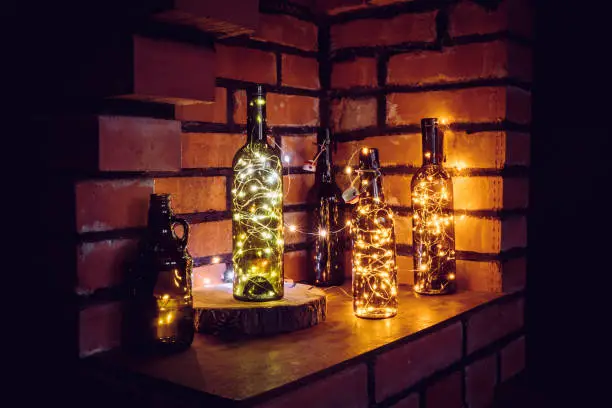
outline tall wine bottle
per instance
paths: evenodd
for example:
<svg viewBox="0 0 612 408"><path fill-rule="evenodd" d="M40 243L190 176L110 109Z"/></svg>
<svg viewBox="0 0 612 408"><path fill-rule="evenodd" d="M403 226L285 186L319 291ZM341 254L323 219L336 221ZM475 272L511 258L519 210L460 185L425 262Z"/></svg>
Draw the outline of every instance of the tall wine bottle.
<svg viewBox="0 0 612 408"><path fill-rule="evenodd" d="M233 293L236 299L247 301L267 301L283 298L284 292L283 255L284 251L283 230L283 204L282 165L280 151L276 146L270 146L267 141L266 108L266 95L262 86L259 85L247 91L247 142L236 154L233 161L232 202L233 270L234 268Z"/></svg>
<svg viewBox="0 0 612 408"><path fill-rule="evenodd" d="M319 159L317 163L318 198L317 207L315 212L314 229L318 234L316 238L313 258L315 278L315 285L324 286L341 285L344 281L344 243L346 239L343 228L343 224L339 206L342 201L341 191L335 183L332 167L329 130L325 130L325 138L321 147L323 151L319 153Z"/></svg>
<svg viewBox="0 0 612 408"><path fill-rule="evenodd" d="M411 183L411 191L413 214L413 234L414 290L418 293L431 295L453 293L456 289L455 268L456 270L453 204L453 187L451 178L442 165L444 159L443 144L443 135L438 126L438 118L426 118L421 120L422 134L423 164L413 177Z"/></svg>

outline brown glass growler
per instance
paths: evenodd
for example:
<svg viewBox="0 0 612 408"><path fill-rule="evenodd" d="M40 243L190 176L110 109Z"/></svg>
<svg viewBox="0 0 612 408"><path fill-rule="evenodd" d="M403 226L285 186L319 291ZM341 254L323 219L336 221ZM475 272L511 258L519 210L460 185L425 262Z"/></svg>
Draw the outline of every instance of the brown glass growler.
<svg viewBox="0 0 612 408"><path fill-rule="evenodd" d="M175 217L171 208L169 194L152 194L150 198L147 233L141 250L137 276L131 290L132 305L138 317L134 322L134 327L139 331L135 335L136 341L143 349L161 352L172 352L187 349L192 343L194 336L194 315L191 280L193 261L187 250L187 244L189 236L189 225L185 220ZM174 229L177 223L183 226L183 237L177 236Z"/></svg>
<svg viewBox="0 0 612 408"><path fill-rule="evenodd" d="M315 280L315 286L326 286L341 285L344 281L344 244L346 237L339 206L342 201L341 191L335 183L332 169L329 131L326 129L325 138L321 147L322 151L317 162L318 200L315 214L314 231L317 232L313 257Z"/></svg>

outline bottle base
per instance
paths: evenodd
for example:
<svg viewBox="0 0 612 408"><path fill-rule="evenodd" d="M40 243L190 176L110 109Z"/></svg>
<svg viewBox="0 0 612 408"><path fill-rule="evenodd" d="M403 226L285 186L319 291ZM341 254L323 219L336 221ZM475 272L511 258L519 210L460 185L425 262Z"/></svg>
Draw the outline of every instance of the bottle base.
<svg viewBox="0 0 612 408"><path fill-rule="evenodd" d="M413 289L414 292L423 295L431 296L446 295L454 294L456 291L456 289L446 290L439 290L425 291L421 290Z"/></svg>
<svg viewBox="0 0 612 408"><path fill-rule="evenodd" d="M394 317L397 315L397 311L389 312L385 311L377 312L362 312L356 311L354 312L355 316L356 316L360 318L374 320L390 318Z"/></svg>
<svg viewBox="0 0 612 408"><path fill-rule="evenodd" d="M234 294L233 297L237 300L247 302L267 302L271 301L280 300L283 298L283 295L279 295L267 298L259 298L261 297L255 298L247 297Z"/></svg>

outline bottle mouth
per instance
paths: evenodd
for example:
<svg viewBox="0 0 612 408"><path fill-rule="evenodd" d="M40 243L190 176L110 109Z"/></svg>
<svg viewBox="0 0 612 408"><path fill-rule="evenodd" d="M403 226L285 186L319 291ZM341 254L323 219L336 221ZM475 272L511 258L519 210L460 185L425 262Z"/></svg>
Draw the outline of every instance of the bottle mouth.
<svg viewBox="0 0 612 408"><path fill-rule="evenodd" d="M264 97L266 96L266 92L263 87L263 86L259 84L254 86L247 89L248 99L251 100L254 98L260 97Z"/></svg>
<svg viewBox="0 0 612 408"><path fill-rule="evenodd" d="M360 151L359 158L359 168L363 170L364 169L377 169L380 167L378 149L376 148L363 147Z"/></svg>
<svg viewBox="0 0 612 408"><path fill-rule="evenodd" d="M422 128L429 127L433 127L437 125L438 123L438 118L424 118L422 119L421 120L421 126Z"/></svg>

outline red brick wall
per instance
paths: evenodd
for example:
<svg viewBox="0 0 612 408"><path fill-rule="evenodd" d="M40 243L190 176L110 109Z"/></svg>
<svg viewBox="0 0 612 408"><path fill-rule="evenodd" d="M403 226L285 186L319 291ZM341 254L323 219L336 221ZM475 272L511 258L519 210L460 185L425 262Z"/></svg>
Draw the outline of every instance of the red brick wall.
<svg viewBox="0 0 612 408"><path fill-rule="evenodd" d="M175 211L189 221L193 232L189 248L195 259L194 285L218 281L231 257L231 225L228 202L232 157L245 140L245 88L257 82L268 88L268 114L273 136L283 147L293 152L291 175L285 175L286 221L303 225L310 223L314 177L300 170L302 162L314 155L317 128L330 125L337 143L336 164L343 166L353 150L364 144L379 148L385 173L384 184L387 200L396 209L400 283L412 284L410 178L421 162L419 118L434 115L446 119L446 164L454 178L459 281L461 288L482 291L512 291L524 288L529 149L531 63L528 30L517 24L523 8L502 2L497 10L485 10L465 0L446 8L442 18L439 4L413 6L411 1L359 1L308 2L331 15L319 27L307 15L260 13L258 27L250 38L228 38L215 41L213 102L171 98L136 103L130 100L108 101L109 108L92 115L67 118L54 124L54 137L73 147L52 152L58 166L74 175L72 186L73 230L78 239L67 250L75 277L74 289L81 299L80 352L82 356L119 345L121 291L127 262L134 256L135 245L146 224L148 196L153 192L171 192ZM286 236L286 277L301 280L309 278L309 243L304 236ZM507 357L503 373L517 373L513 359ZM522 352L521 343L516 343L503 356ZM407 396L397 404L411 405L416 397ZM484 369L476 365L471 378L479 378ZM341 187L347 180L338 176Z"/></svg>
<svg viewBox="0 0 612 408"><path fill-rule="evenodd" d="M453 176L456 219L457 276L461 288L482 291L511 291L523 288L525 283L526 213L528 202L529 133L531 117L531 82L530 13L525 2L505 0L495 9L485 9L473 2L463 1L438 9L439 5L417 5L408 1L342 1L317 3L331 15L329 29L331 52L328 64L330 84L330 123L338 144L336 164L343 167L353 152L361 146L378 147L384 171L383 183L387 200L397 211L396 233L398 242L400 282L412 283L410 184L411 177L421 164L420 118L439 117L445 122L445 166ZM338 180L346 185L349 178L339 175Z"/></svg>
<svg viewBox="0 0 612 408"><path fill-rule="evenodd" d="M176 57L163 75L180 77L180 86L193 81L213 84L205 98L163 98L164 89L157 87L161 94L151 99L138 94L138 99L105 101L100 112L86 116L74 114L53 122L51 129L57 147L54 164L72 178L74 232L77 236L76 242L65 245L72 261L65 269L74 271L74 289L80 300L79 336L80 354L84 356L120 345L121 303L127 265L135 256L137 243L146 225L149 195L153 193L171 193L175 213L187 219L191 226L189 250L195 261L194 285L219 282L226 265L231 259L231 218L228 206L232 157L245 142L245 89L257 83L265 85L268 91L268 119L272 136L292 156L289 172L284 178L286 196L285 219L308 228L311 213L314 176L301 170L304 160L311 159L316 152L316 133L320 124L319 103L320 84L318 54L318 28L306 12L308 5L301 4L302 16L260 12L257 27L251 37L216 39L212 50L208 44L181 44L182 38L163 40L163 54ZM309 250L311 243L304 235L286 236L286 277L297 280L309 279ZM182 54L191 59L199 50L204 54L194 61L200 65L187 69L179 64ZM136 80L145 78L152 87L156 83L150 72L140 73L143 67L135 67ZM170 89L178 83L161 78ZM156 50L150 47L148 56L154 59ZM207 66L203 58L212 61Z"/></svg>

